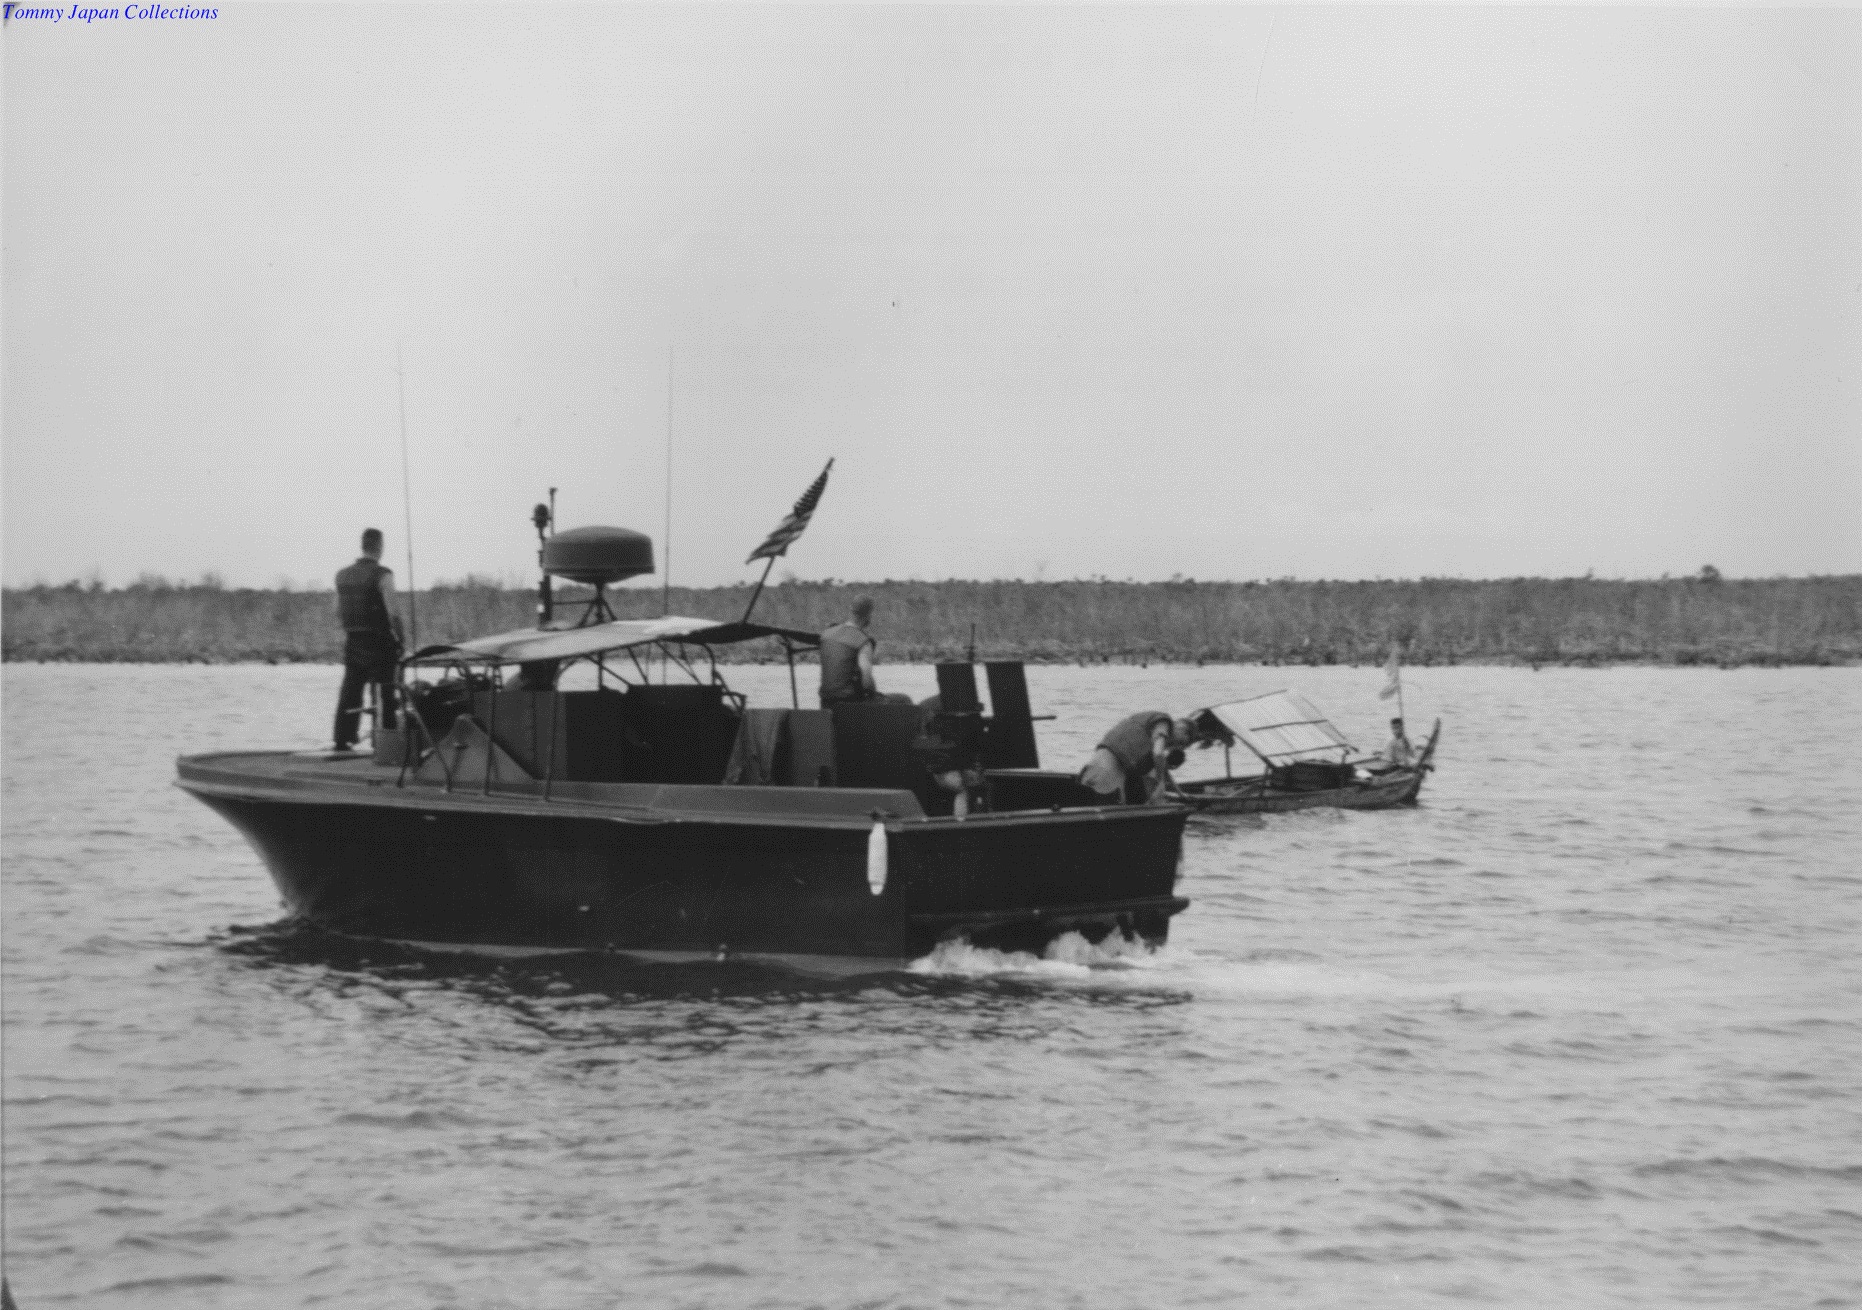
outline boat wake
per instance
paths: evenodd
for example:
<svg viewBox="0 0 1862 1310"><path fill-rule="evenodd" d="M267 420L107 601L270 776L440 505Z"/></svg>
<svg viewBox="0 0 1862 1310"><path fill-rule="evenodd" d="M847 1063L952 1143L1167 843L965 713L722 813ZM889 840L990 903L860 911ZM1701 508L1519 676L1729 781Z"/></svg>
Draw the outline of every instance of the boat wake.
<svg viewBox="0 0 1862 1310"><path fill-rule="evenodd" d="M965 942L948 942L908 965L910 974L943 979L1015 981L1149 991L1158 988L1211 1000L1281 1002L1385 1000L1397 989L1391 979L1360 971L1342 971L1318 961L1240 960L1216 958L1191 950L1167 946L1157 949L1111 937L1096 945L1073 933L1053 942L1042 956L977 947Z"/></svg>
<svg viewBox="0 0 1862 1310"><path fill-rule="evenodd" d="M1079 933L1066 933L1048 945L1042 956L980 947L961 940L941 943L929 954L911 962L907 971L923 976L969 978L1007 977L1076 980L1112 972L1149 971L1165 965L1172 958L1168 947L1159 949L1109 933L1100 943L1092 943Z"/></svg>

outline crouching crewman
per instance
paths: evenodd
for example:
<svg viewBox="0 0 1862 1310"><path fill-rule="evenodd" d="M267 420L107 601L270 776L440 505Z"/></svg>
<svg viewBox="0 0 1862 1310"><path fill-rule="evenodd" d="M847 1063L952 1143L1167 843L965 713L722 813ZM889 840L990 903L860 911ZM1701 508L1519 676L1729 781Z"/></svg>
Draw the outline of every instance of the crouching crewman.
<svg viewBox="0 0 1862 1310"><path fill-rule="evenodd" d="M1110 729L1078 776L1082 785L1100 795L1103 804L1168 803L1176 791L1169 772L1173 762L1181 763L1182 751L1198 740L1199 733L1191 719L1174 719L1164 711L1146 711L1128 716Z"/></svg>

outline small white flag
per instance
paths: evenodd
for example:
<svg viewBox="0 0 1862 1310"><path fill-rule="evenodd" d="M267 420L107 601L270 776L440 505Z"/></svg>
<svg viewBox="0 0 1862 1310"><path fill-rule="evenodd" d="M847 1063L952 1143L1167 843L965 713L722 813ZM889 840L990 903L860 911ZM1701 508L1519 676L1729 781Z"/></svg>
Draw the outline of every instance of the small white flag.
<svg viewBox="0 0 1862 1310"><path fill-rule="evenodd" d="M1401 690L1399 664L1398 648L1393 645L1386 666L1387 683L1379 694L1380 700L1399 695Z"/></svg>

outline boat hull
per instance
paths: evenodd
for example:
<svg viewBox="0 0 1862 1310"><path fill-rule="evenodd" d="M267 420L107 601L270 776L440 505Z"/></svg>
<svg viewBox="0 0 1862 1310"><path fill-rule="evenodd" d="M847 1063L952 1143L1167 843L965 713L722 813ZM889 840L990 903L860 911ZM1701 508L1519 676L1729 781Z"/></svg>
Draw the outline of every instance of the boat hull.
<svg viewBox="0 0 1862 1310"><path fill-rule="evenodd" d="M1273 790L1257 779L1240 784L1214 783L1185 787L1181 799L1194 813L1214 815L1276 813L1318 808L1383 809L1416 804L1424 776L1421 771L1403 770L1400 775L1351 787L1308 791Z"/></svg>
<svg viewBox="0 0 1862 1310"><path fill-rule="evenodd" d="M897 962L921 956L949 937L1009 949L1037 950L1066 931L1097 939L1114 930L1160 944L1183 901L1174 895L1184 810L1101 809L929 819L887 810L885 792L835 796L815 790L784 798L773 789L588 787L565 799L404 786L287 780L276 767L245 769L225 757L182 762L180 784L238 828L264 861L291 915L337 932L425 944L524 950L571 949L683 958L826 957ZM746 793L740 809L721 808L735 789Z"/></svg>

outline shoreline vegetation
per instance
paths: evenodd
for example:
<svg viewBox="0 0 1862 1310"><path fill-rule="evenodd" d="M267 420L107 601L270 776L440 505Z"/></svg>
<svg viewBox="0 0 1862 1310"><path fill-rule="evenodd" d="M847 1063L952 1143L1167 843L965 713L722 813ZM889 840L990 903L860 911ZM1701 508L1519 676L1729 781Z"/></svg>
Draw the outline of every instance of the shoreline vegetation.
<svg viewBox="0 0 1862 1310"><path fill-rule="evenodd" d="M1834 665L1862 661L1862 575L1726 580L1710 568L1687 578L1652 580L1559 579L1233 582L995 581L788 582L765 589L754 616L762 623L818 631L844 618L855 595L873 597L882 660L928 662L963 656L974 624L978 658L1018 658L1037 663L1148 663L1380 664L1397 643L1407 664L1505 664ZM122 589L75 582L3 590L0 631L5 662L269 663L341 661L332 591L228 588L210 575L196 584L148 577ZM417 592L418 638L426 646L534 624L535 592L470 577ZM742 616L751 587L671 588L671 613L726 619ZM653 617L661 612L661 589L634 586L609 593L618 618ZM781 662L775 643L757 641L720 654L740 661ZM559 584L558 597L566 601L589 592Z"/></svg>

